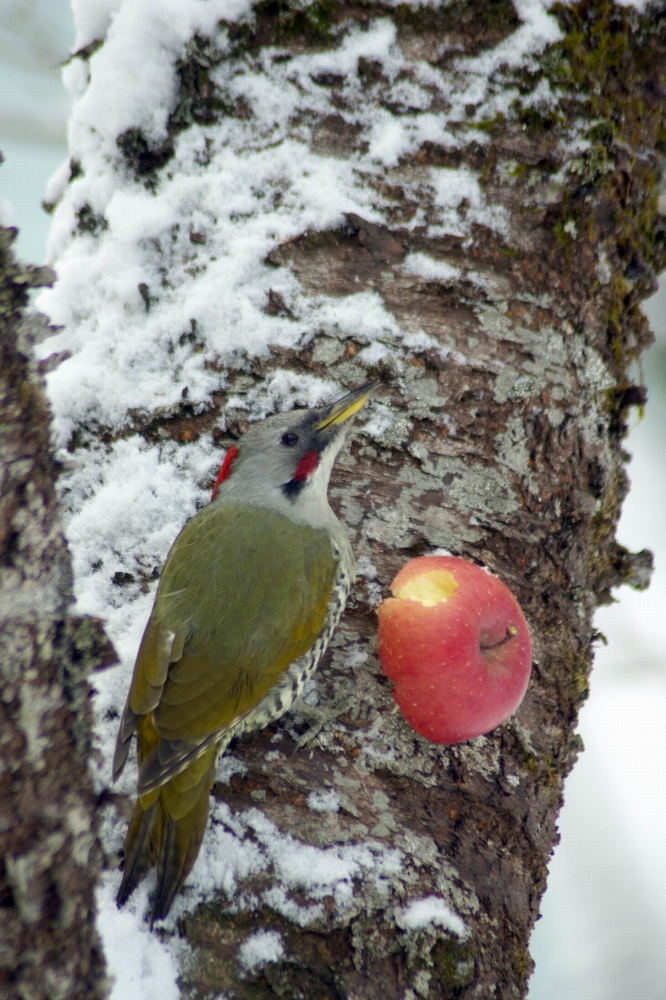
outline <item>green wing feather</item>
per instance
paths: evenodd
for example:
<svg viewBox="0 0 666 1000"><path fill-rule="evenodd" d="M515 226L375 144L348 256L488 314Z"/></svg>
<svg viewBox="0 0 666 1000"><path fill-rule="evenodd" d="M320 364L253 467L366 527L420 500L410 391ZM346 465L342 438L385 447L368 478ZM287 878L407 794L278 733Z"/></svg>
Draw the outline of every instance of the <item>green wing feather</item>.
<svg viewBox="0 0 666 1000"><path fill-rule="evenodd" d="M260 509L217 504L205 508L187 523L174 544L165 565L154 606L139 652L119 736L115 773L122 769L129 741L141 717L150 713L161 744L151 756L150 788L159 785L158 757L165 764L181 754L192 760L192 751L251 711L270 690L289 665L309 650L324 626L337 565L327 531L294 524L281 515ZM149 790L144 780L140 782L140 792ZM166 766L165 778L174 771Z"/></svg>

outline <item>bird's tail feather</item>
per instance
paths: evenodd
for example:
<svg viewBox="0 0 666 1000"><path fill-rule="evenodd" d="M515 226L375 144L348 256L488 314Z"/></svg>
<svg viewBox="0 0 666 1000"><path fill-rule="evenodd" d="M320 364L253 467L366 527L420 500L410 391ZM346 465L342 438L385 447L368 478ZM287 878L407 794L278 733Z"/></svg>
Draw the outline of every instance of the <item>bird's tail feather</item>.
<svg viewBox="0 0 666 1000"><path fill-rule="evenodd" d="M157 883L151 916L151 924L167 916L175 895L188 876L198 855L207 825L210 791L215 776L216 749L214 746L207 754L192 763L189 767L157 789L138 798L129 826L126 840L123 878L117 896L117 905L122 906L152 866L157 868Z"/></svg>

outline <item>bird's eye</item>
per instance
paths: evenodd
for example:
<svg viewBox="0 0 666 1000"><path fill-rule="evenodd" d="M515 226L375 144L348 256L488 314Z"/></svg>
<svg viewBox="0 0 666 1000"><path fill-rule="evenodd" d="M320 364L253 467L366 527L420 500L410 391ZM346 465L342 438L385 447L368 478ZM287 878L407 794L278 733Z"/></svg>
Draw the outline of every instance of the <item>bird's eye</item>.
<svg viewBox="0 0 666 1000"><path fill-rule="evenodd" d="M299 439L297 434L290 432L286 432L281 439L281 444L287 447L293 447L298 443Z"/></svg>

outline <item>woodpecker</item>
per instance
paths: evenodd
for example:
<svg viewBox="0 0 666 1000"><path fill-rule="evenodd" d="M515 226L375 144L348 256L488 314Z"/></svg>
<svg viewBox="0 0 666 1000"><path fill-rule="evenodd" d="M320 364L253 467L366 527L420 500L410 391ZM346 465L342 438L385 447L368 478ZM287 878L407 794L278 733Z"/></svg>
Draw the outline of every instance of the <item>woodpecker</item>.
<svg viewBox="0 0 666 1000"><path fill-rule="evenodd" d="M252 427L227 453L214 486L211 502L186 523L169 552L138 653L118 734L113 763L113 781L122 773L134 734L137 739L138 770L137 799L126 837L123 875L116 901L121 906L153 865L158 872L150 925L167 916L176 894L193 867L203 841L217 762L232 738L268 725L289 709L316 668L341 615L355 577L355 561L346 532L328 504L327 491L332 467L347 437L350 419L380 387L372 381L326 407L275 415Z"/></svg>

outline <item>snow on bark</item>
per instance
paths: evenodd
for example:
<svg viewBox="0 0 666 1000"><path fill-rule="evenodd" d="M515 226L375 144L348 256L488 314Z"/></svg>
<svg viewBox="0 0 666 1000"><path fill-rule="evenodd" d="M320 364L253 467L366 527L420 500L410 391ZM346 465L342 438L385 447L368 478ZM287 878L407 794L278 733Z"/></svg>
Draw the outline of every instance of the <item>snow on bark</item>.
<svg viewBox="0 0 666 1000"><path fill-rule="evenodd" d="M150 884L144 885L121 915L112 904L113 869L101 890L102 930L113 971L147 998L163 946L161 995L177 995L176 968L185 996L240 995L254 983L267 995L376 997L523 996L531 963L525 947L543 889L562 783L578 749L572 726L586 688L594 606L620 579L644 582L648 558L629 557L612 539L626 480L619 464L624 410L638 399L625 368L648 339L634 302L649 289L658 255L654 206L638 194L654 182L659 114L649 76L664 40L655 27L642 70L634 58L650 31L636 12L585 2L567 11L544 0L455 3L252 3L248 0L76 1L78 52L64 72L73 100L69 163L54 179L46 198L55 208L50 247L60 280L39 305L62 330L42 348L60 444L79 464L63 491L80 609L105 618L123 665L99 678L97 699L100 789L106 787L116 725L161 564L183 521L205 502L226 449L250 422L295 404L315 405L376 376L386 382L332 483L333 500L352 537L361 575L354 599L307 699L338 711L303 751L293 747L306 725L291 715L269 732L241 742L223 763L204 850L164 929L162 947L143 924ZM490 736L448 750L419 739L396 714L375 657L373 607L405 558L441 547L490 566L513 587L534 635L535 678L518 715ZM649 108L630 134L601 128L623 101L613 58ZM121 849L124 824L107 809L103 841L112 862ZM603 46L604 17L625 48ZM132 934L141 946L130 970L125 943ZM601 72L609 97L603 106L595 80ZM120 791L129 793L134 779L128 767Z"/></svg>

